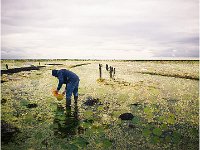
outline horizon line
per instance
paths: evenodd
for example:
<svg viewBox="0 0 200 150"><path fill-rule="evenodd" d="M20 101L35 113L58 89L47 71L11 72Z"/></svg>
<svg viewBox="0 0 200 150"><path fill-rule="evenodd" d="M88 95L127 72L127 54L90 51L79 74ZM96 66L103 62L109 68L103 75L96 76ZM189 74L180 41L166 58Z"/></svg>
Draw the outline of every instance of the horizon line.
<svg viewBox="0 0 200 150"><path fill-rule="evenodd" d="M174 61L178 60L182 61L180 60L198 60L198 61L200 60L198 56L198 58L186 58L188 57L184 58L185 57L181 58L159 58L149 59L151 58L145 59L93 59L87 58L89 59L73 58L38 58L40 59L34 58L4 58L2 59L1 57L1 60L77 60L92 61L163 61L161 60L166 61L171 60L171 61L175 60Z"/></svg>

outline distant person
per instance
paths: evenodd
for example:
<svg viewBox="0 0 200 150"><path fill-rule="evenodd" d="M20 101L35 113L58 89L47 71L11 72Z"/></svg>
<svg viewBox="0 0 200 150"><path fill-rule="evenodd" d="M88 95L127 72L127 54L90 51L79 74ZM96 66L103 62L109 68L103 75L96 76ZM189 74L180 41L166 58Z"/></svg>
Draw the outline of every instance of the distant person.
<svg viewBox="0 0 200 150"><path fill-rule="evenodd" d="M74 100L77 105L78 96L78 92L79 82L80 80L78 76L74 73L70 71L65 69L60 69L62 70L52 70L52 76L57 77L59 81L57 88L58 89L54 92L58 93L61 88L63 84L66 84L66 87L64 92L62 93L65 94L66 92L66 108L70 108L71 106L71 100L72 92L74 96Z"/></svg>

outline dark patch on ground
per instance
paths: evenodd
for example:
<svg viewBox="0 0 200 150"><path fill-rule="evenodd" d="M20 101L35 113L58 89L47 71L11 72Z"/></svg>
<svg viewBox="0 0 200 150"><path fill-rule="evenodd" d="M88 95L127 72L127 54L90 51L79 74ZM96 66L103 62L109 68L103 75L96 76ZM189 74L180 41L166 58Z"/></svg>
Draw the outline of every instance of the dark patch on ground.
<svg viewBox="0 0 200 150"><path fill-rule="evenodd" d="M16 68L5 70L1 70L1 74L11 74L20 72L25 71L38 70L41 68L46 67L44 66L32 66L30 67L26 67Z"/></svg>
<svg viewBox="0 0 200 150"><path fill-rule="evenodd" d="M129 124L128 127L133 129L137 127L133 124Z"/></svg>
<svg viewBox="0 0 200 150"><path fill-rule="evenodd" d="M154 75L163 76L170 77L181 78L195 80L199 80L199 77L196 77L188 75L172 74L165 74L153 72L136 72L138 73L145 74Z"/></svg>
<svg viewBox="0 0 200 150"><path fill-rule="evenodd" d="M122 120L131 120L135 117L130 113L123 113L125 114L122 114L118 117Z"/></svg>
<svg viewBox="0 0 200 150"><path fill-rule="evenodd" d="M64 65L62 64L44 64L47 65Z"/></svg>
<svg viewBox="0 0 200 150"><path fill-rule="evenodd" d="M5 104L7 101L7 99L3 98L1 100L1 104Z"/></svg>
<svg viewBox="0 0 200 150"><path fill-rule="evenodd" d="M79 64L70 66L70 68L74 68L80 66L91 64L92 63L81 63L83 64Z"/></svg>
<svg viewBox="0 0 200 150"><path fill-rule="evenodd" d="M15 133L16 133L20 130L19 129L10 124L3 120L1 120L1 140L3 143L7 143L11 141L12 141L13 138Z"/></svg>
<svg viewBox="0 0 200 150"><path fill-rule="evenodd" d="M34 103L33 104L29 104L28 103L27 108L36 108L38 105Z"/></svg>
<svg viewBox="0 0 200 150"><path fill-rule="evenodd" d="M93 106L98 103L99 103L99 99L97 97L97 99L90 97L89 96L84 104L88 106Z"/></svg>
<svg viewBox="0 0 200 150"><path fill-rule="evenodd" d="M1 80L1 83L7 82L9 81Z"/></svg>
<svg viewBox="0 0 200 150"><path fill-rule="evenodd" d="M135 103L130 105L137 107L141 105L140 103Z"/></svg>

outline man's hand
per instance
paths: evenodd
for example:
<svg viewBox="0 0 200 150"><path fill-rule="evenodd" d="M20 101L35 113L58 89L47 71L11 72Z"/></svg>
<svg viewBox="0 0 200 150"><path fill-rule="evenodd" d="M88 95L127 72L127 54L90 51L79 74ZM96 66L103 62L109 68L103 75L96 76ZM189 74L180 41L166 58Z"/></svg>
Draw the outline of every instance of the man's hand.
<svg viewBox="0 0 200 150"><path fill-rule="evenodd" d="M59 91L57 90L55 90L55 94L58 94Z"/></svg>
<svg viewBox="0 0 200 150"><path fill-rule="evenodd" d="M56 96L58 95L58 90L53 90L53 95Z"/></svg>

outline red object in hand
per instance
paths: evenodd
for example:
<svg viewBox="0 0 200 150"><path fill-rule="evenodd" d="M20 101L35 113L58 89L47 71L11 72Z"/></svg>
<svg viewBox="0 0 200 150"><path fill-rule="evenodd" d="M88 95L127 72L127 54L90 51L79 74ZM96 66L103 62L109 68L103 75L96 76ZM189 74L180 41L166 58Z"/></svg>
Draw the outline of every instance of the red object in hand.
<svg viewBox="0 0 200 150"><path fill-rule="evenodd" d="M57 90L53 90L53 92L52 92L54 96L57 96L58 95L58 91Z"/></svg>

